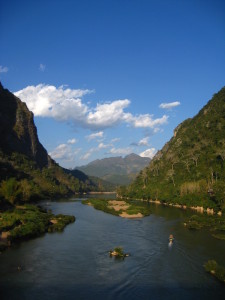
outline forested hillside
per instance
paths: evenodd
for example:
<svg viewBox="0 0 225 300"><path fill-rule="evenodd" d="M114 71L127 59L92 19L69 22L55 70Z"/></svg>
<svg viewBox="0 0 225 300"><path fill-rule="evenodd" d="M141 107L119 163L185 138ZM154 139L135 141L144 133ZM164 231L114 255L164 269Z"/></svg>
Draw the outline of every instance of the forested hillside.
<svg viewBox="0 0 225 300"><path fill-rule="evenodd" d="M184 204L190 206L195 205L214 208L216 210L224 209L225 205L225 88L222 88L200 111L194 118L187 119L174 130L174 135L171 139L156 155L147 167L141 171L133 183L128 188L122 187L118 190L120 195L133 198L138 198L158 200L166 202Z"/></svg>
<svg viewBox="0 0 225 300"><path fill-rule="evenodd" d="M151 158L145 157L141 157L138 155L133 153L124 157L118 156L120 157L110 157L96 160L91 162L87 165L76 168L81 171L90 176L96 176L111 183L115 185L119 185L123 184L126 185L132 182L138 172L149 164Z"/></svg>
<svg viewBox="0 0 225 300"><path fill-rule="evenodd" d="M29 111L25 103L24 103L0 84L0 201L6 200L12 203L19 201L28 201L34 199L50 197L64 197L76 193L92 191L99 191L99 185L80 172L77 176L68 172L68 173L51 159L46 150L39 141L35 124L33 118L33 113Z"/></svg>

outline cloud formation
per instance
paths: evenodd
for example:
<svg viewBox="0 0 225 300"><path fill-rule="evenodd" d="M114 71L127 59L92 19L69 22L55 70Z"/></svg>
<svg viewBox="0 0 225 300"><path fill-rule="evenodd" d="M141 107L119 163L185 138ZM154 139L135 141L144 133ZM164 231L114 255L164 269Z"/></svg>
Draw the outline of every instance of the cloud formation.
<svg viewBox="0 0 225 300"><path fill-rule="evenodd" d="M73 149L72 146L78 141L74 138L68 140L67 143L64 143L57 146L53 151L49 152L49 154L53 159L57 160L72 161L70 162L75 161L76 157L76 156L81 150L81 148Z"/></svg>
<svg viewBox="0 0 225 300"><path fill-rule="evenodd" d="M105 144L101 142L100 144L99 142L98 149L104 149L108 148L112 146L112 144Z"/></svg>
<svg viewBox="0 0 225 300"><path fill-rule="evenodd" d="M4 67L0 65L0 73L7 73L9 69L7 68L9 67Z"/></svg>
<svg viewBox="0 0 225 300"><path fill-rule="evenodd" d="M114 148L110 149L109 153L111 154L122 155L127 155L131 153L132 153L132 149L130 147L124 148L116 148L112 147Z"/></svg>
<svg viewBox="0 0 225 300"><path fill-rule="evenodd" d="M171 109L175 107L180 105L180 102L178 101L174 101L176 102L165 103L161 103L159 106L160 108L165 109Z"/></svg>
<svg viewBox="0 0 225 300"><path fill-rule="evenodd" d="M87 140L90 141L97 138L102 138L104 133L102 132L104 131L99 131L101 132L94 133L87 136L86 137Z"/></svg>
<svg viewBox="0 0 225 300"><path fill-rule="evenodd" d="M135 142L130 145L137 146L149 146L148 141L149 141L149 137L146 137L142 139L138 142Z"/></svg>
<svg viewBox="0 0 225 300"><path fill-rule="evenodd" d="M45 65L41 63L39 66L39 70L43 72L45 71L46 66Z"/></svg>
<svg viewBox="0 0 225 300"><path fill-rule="evenodd" d="M51 117L59 121L71 122L82 127L91 129L92 130L101 130L105 128L114 127L119 124L124 123L137 128L146 128L155 129L162 125L167 123L168 117L165 115L160 118L153 119L153 115L147 114L133 115L130 113L124 111L130 106L130 100L126 99L113 101L109 103L99 104L93 108L82 102L82 97L93 92L92 90L71 89L61 86L57 88L53 86L42 84L35 86L29 86L19 91L14 93L18 97L27 104L28 108L33 112L35 116L46 117Z"/></svg>
<svg viewBox="0 0 225 300"><path fill-rule="evenodd" d="M154 148L150 148L144 151L139 154L141 157L148 157L152 159L156 153L156 149Z"/></svg>
<svg viewBox="0 0 225 300"><path fill-rule="evenodd" d="M104 128L109 127L113 127L118 124L125 120L125 116L124 109L128 107L130 103L131 102L127 99L123 99L125 100L116 100L110 103L102 104L97 104L97 106L94 110L94 112L89 112L87 116L87 123L92 126L97 128L104 127Z"/></svg>
<svg viewBox="0 0 225 300"><path fill-rule="evenodd" d="M122 139L120 138L113 138L111 141L113 143L118 142Z"/></svg>
<svg viewBox="0 0 225 300"><path fill-rule="evenodd" d="M72 153L71 152L71 147L69 145L65 144L61 144L59 145L51 152L48 154L54 159L59 159L70 160L71 158Z"/></svg>
<svg viewBox="0 0 225 300"><path fill-rule="evenodd" d="M66 142L69 144L74 144L78 141L74 138L72 139L70 139Z"/></svg>

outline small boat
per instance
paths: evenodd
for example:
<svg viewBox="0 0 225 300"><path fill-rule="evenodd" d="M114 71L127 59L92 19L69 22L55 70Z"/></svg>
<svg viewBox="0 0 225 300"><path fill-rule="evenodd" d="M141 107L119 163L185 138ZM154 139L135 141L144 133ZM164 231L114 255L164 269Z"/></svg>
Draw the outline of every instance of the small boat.
<svg viewBox="0 0 225 300"><path fill-rule="evenodd" d="M169 241L171 244L174 240L174 237L171 233L169 237Z"/></svg>

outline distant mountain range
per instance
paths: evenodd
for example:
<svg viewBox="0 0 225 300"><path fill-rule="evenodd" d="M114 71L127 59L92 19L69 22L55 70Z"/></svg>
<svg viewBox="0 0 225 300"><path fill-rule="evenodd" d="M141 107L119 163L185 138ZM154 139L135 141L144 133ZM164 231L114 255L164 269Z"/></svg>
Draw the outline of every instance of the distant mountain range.
<svg viewBox="0 0 225 300"><path fill-rule="evenodd" d="M132 183L127 189L120 189L120 195L127 197L160 200L164 202L175 203L191 206L197 206L210 207L216 210L225 210L225 86L205 105L195 117L186 120L179 125L174 131L174 135L171 139L155 156L147 167L143 169Z"/></svg>
<svg viewBox="0 0 225 300"><path fill-rule="evenodd" d="M118 185L126 185L130 183L134 179L138 172L148 165L151 159L146 157L141 157L136 154L131 154L124 157L118 156L120 157L112 157L101 159L95 160L84 166L78 167L76 169L81 171L90 176L96 176L111 183Z"/></svg>
<svg viewBox="0 0 225 300"><path fill-rule="evenodd" d="M28 110L27 105L6 89L5 90L0 82L0 204L2 199L10 199L11 202L17 199L28 201L34 199L46 197L64 197L76 193L94 191L104 191L110 189L114 189L114 186L97 178L91 178L81 172L74 172L61 168L48 154L46 150L39 141L36 127L33 120L33 113Z"/></svg>

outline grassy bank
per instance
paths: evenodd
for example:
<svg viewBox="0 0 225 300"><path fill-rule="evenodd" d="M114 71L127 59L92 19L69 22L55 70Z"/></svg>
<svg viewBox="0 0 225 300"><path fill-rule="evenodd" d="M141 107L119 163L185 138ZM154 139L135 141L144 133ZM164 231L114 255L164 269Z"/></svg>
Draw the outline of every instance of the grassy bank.
<svg viewBox="0 0 225 300"><path fill-rule="evenodd" d="M198 230L204 228L209 229L212 235L212 236L218 239L222 239L225 240L225 218L224 216L212 215L203 214L199 214L197 215L193 215L188 219L186 220L185 225L188 229L194 230Z"/></svg>
<svg viewBox="0 0 225 300"><path fill-rule="evenodd" d="M204 266L205 270L211 274L212 275L216 277L216 278L224 283L225 283L225 268L219 265L218 264L215 260L209 260Z"/></svg>
<svg viewBox="0 0 225 300"><path fill-rule="evenodd" d="M118 205L114 205L112 204L113 200L99 199L89 199L87 200L83 200L82 203L84 204L93 206L94 208L105 212L114 215L119 216L125 212L126 212L126 214L130 216L134 216L138 214L141 214L142 216L146 216L150 215L150 209L148 204L146 203L142 203L138 201L117 201ZM121 205L118 204L121 203Z"/></svg>
<svg viewBox="0 0 225 300"><path fill-rule="evenodd" d="M25 205L21 206L18 206L7 211L0 213L0 248L1 250L16 242L28 239L39 236L47 232L63 231L63 230L66 225L75 221L75 217L59 214L60 215L55 215L41 208L34 205Z"/></svg>

